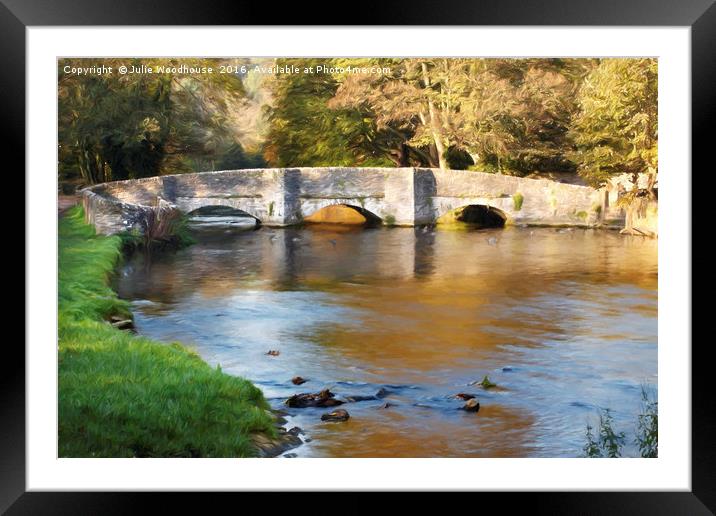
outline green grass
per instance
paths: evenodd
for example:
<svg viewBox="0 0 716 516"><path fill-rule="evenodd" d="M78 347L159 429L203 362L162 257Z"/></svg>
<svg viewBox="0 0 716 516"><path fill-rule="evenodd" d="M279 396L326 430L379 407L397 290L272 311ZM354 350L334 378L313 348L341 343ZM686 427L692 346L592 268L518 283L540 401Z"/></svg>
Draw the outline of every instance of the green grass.
<svg viewBox="0 0 716 516"><path fill-rule="evenodd" d="M96 236L92 227L84 223L81 206L68 211L59 224L59 456L66 457L242 457L257 454L251 439L253 433L263 433L271 437L276 435L268 405L259 389L245 379L227 375L203 362L198 355L177 343L168 345L115 329L103 320L112 315L130 315L128 307L108 286L108 281L121 257L122 236Z"/></svg>

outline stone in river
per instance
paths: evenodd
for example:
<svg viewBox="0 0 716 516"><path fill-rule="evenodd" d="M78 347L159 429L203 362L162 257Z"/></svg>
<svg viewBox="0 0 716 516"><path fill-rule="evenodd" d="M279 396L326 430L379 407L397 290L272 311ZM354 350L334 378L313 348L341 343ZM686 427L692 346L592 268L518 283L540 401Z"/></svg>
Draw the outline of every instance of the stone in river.
<svg viewBox="0 0 716 516"><path fill-rule="evenodd" d="M466 393L459 393L453 396L456 398L461 399L466 401L471 399L475 398L475 395L470 394Z"/></svg>
<svg viewBox="0 0 716 516"><path fill-rule="evenodd" d="M462 408L462 410L468 411L469 412L473 412L477 413L479 411L480 407L480 403L474 398L468 400Z"/></svg>
<svg viewBox="0 0 716 516"><path fill-rule="evenodd" d="M294 385L300 385L306 382L307 380L299 376L296 376L291 380Z"/></svg>
<svg viewBox="0 0 716 516"><path fill-rule="evenodd" d="M376 392L375 397L378 398L383 398L389 394L390 393L387 389L383 388L381 388Z"/></svg>
<svg viewBox="0 0 716 516"><path fill-rule="evenodd" d="M342 409L339 409L332 412L324 414L320 417L322 421L344 421L348 420L350 416L348 412Z"/></svg>
<svg viewBox="0 0 716 516"><path fill-rule="evenodd" d="M301 428L296 426L297 427L292 427L292 428L288 430L288 433L292 435L297 436L301 434L304 434L304 432Z"/></svg>
<svg viewBox="0 0 716 516"><path fill-rule="evenodd" d="M342 404L342 401L334 399L335 394L326 389L317 393L302 393L294 395L287 399L285 403L290 407L296 408L313 407L325 407L336 406Z"/></svg>
<svg viewBox="0 0 716 516"><path fill-rule="evenodd" d="M280 355L280 351L276 350L270 350L265 354L267 355L274 356L278 356Z"/></svg>

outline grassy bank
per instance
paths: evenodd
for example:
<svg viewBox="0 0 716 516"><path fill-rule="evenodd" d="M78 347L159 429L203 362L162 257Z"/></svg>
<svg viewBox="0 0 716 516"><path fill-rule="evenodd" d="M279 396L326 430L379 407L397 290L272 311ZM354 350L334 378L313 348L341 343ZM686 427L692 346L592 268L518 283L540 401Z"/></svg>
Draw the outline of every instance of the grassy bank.
<svg viewBox="0 0 716 516"><path fill-rule="evenodd" d="M84 223L82 208L76 207L69 210L59 221L59 456L64 457L129 457L140 456L163 457L243 457L257 454L251 438L257 432L274 438L276 432L268 405L259 389L246 380L226 375L203 362L197 355L178 344L166 345L116 329L104 321L111 315L129 315L128 306L108 287L108 279L121 256L122 238L96 236L92 227Z"/></svg>

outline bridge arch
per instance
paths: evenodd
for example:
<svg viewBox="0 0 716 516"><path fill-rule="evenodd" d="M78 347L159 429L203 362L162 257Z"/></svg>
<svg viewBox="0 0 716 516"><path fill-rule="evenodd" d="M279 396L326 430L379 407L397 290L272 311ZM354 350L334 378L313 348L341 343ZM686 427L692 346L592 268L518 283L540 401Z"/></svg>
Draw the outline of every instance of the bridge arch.
<svg viewBox="0 0 716 516"><path fill-rule="evenodd" d="M265 215L262 211L262 206L255 202L254 198L246 199L237 199L214 197L199 197L191 198L185 197L176 199L175 204L178 209L185 214L195 214L202 211L210 211L225 209L229 209L246 215L255 219L257 224L261 224Z"/></svg>
<svg viewBox="0 0 716 516"><path fill-rule="evenodd" d="M206 204L185 213L193 224L212 226L210 225L243 226L249 227L253 225L257 227L261 225L261 220L254 215L243 210L222 204Z"/></svg>
<svg viewBox="0 0 716 516"><path fill-rule="evenodd" d="M361 206L351 204L339 203L332 203L317 209L303 218L304 222L315 224L320 223L339 224L361 226L376 226L382 224L382 219L377 215Z"/></svg>
<svg viewBox="0 0 716 516"><path fill-rule="evenodd" d="M439 217L437 221L438 224L452 223L456 223L460 222L475 225L476 227L491 228L495 228L504 227L508 219L508 215L503 211L495 207L485 204L468 204L451 210Z"/></svg>

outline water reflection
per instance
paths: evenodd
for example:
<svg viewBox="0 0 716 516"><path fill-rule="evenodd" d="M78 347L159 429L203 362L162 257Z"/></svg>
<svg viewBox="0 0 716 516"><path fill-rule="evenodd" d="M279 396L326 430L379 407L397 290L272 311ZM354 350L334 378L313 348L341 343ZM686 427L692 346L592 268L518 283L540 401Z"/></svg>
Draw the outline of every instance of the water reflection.
<svg viewBox="0 0 716 516"><path fill-rule="evenodd" d="M177 252L152 257L134 256L125 266L117 286L120 296L133 300L139 332L164 340L179 340L191 344L212 365L220 363L224 371L253 379L278 408L289 394L330 388L339 395L370 395L383 387L391 393L384 399L346 404L352 418L346 423L322 423L319 416L326 409L291 409L293 423L305 429L312 441L297 451L304 456L575 456L581 453L585 423L596 406L611 407L618 423L631 432L639 404L639 384L657 382L657 242L603 231L511 227L496 230L464 231L427 228L359 228L317 225L304 228L240 230L222 228L197 232L198 244ZM458 392L477 393L482 407L478 414L465 413L451 396ZM488 374L501 388L487 391L468 384ZM311 381L298 388L289 382L297 374ZM278 358L265 355L268 349L280 349Z"/></svg>

